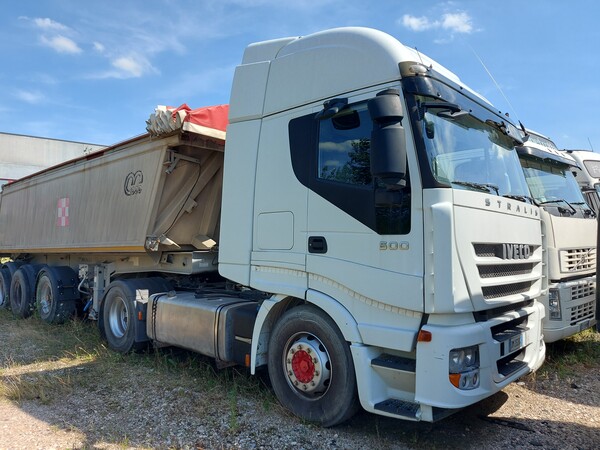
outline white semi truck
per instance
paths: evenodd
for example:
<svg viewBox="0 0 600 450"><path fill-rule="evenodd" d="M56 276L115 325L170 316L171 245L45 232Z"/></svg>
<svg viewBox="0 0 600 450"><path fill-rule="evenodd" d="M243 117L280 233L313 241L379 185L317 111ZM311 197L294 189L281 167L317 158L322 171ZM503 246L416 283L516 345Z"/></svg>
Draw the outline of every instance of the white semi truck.
<svg viewBox="0 0 600 450"><path fill-rule="evenodd" d="M565 150L577 163L577 166L571 169L590 207L592 207L597 215L600 215L600 154L591 151L583 150Z"/></svg>
<svg viewBox="0 0 600 450"><path fill-rule="evenodd" d="M0 202L0 252L14 260L1 270L1 290L17 316L28 316L36 306L43 321L60 322L79 309L96 319L111 348L125 352L152 342L183 347L215 358L219 364L246 364L252 373L266 365L275 392L282 404L300 417L329 427L348 419L361 404L367 411L401 419L433 421L489 396L541 365L546 355L541 326L544 310L541 303L543 252L539 208L527 200L527 187L515 148L521 137L514 125L445 68L388 35L372 29L344 28L249 45L234 75L226 135L197 116L211 117L210 109L192 113L163 133L164 112L149 120L149 134L6 186ZM499 185L492 178L496 173L504 174Z"/></svg>
<svg viewBox="0 0 600 450"><path fill-rule="evenodd" d="M524 144L517 149L527 182L534 202L541 207L542 226L546 265L546 289L542 299L547 311L543 324L544 338L546 342L554 342L591 327L596 324L596 246L597 224L596 215L587 204L572 172L577 166L577 162L567 153L560 151L550 139L538 133L526 131Z"/></svg>

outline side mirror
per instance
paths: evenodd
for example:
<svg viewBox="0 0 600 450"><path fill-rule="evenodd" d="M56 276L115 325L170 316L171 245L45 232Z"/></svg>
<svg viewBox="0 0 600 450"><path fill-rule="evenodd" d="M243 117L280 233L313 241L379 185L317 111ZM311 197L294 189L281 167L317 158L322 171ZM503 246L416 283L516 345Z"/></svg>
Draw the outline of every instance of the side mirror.
<svg viewBox="0 0 600 450"><path fill-rule="evenodd" d="M371 135L371 175L380 178L387 186L394 185L401 186L406 174L406 148L405 131L401 124L403 117L403 111L399 91L395 89L388 89L377 94L375 98L368 101L368 108L373 124L373 129Z"/></svg>

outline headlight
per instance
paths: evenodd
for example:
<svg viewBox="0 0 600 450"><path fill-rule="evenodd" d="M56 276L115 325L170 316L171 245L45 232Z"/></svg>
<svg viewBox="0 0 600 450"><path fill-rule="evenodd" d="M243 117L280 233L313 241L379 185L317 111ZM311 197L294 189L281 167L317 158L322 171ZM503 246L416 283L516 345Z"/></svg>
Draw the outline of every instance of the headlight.
<svg viewBox="0 0 600 450"><path fill-rule="evenodd" d="M561 320L562 318L561 308L560 301L560 294L558 289L550 289L549 292L548 306L549 320Z"/></svg>
<svg viewBox="0 0 600 450"><path fill-rule="evenodd" d="M479 346L472 346L456 349L452 349L449 354L449 379L452 384L459 389L466 390L474 389L479 387L480 378L479 375Z"/></svg>

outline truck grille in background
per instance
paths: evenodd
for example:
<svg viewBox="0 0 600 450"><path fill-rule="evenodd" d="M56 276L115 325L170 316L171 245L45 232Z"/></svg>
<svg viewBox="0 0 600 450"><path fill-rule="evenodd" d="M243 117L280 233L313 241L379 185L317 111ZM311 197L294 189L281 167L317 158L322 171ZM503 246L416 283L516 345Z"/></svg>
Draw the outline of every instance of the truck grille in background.
<svg viewBox="0 0 600 450"><path fill-rule="evenodd" d="M590 297L595 296L595 283L589 283L584 285L575 286L571 288L571 300L575 300L583 298L590 296Z"/></svg>
<svg viewBox="0 0 600 450"><path fill-rule="evenodd" d="M596 254L596 248L585 248L562 250L559 252L560 256L560 260L561 272L576 272L596 269L595 268Z"/></svg>
<svg viewBox="0 0 600 450"><path fill-rule="evenodd" d="M595 302L595 298L594 300L571 308L571 312L570 325L575 325L585 320L593 319L595 315L595 308L594 306Z"/></svg>
<svg viewBox="0 0 600 450"><path fill-rule="evenodd" d="M503 244L474 243L473 246L476 256L485 260L477 262L477 266L482 286L482 293L485 300L495 299L528 292L532 287L532 281L522 279L529 277L534 270L538 261L533 261L521 259L505 259ZM535 250L535 246L529 246L529 255L533 256ZM494 279L498 279L497 284L495 283Z"/></svg>

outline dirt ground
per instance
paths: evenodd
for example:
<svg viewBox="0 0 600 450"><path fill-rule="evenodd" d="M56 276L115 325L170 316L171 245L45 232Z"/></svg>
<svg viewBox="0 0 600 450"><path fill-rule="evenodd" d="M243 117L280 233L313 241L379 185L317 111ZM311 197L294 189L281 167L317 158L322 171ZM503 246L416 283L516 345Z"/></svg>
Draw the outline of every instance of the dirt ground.
<svg viewBox="0 0 600 450"><path fill-rule="evenodd" d="M19 403L0 401L0 449L56 449L79 448L115 449L136 448L215 448L268 449L283 448L306 449L403 449L407 448L566 449L596 449L600 447L600 371L596 368L580 368L576 376L568 379L519 382L490 398L442 421L433 424L404 422L361 412L346 424L330 429L324 429L303 423L278 409L261 413L261 405L242 401L237 404L237 427L233 431L228 408L217 408L208 416L193 416L193 393L169 392L157 393L154 389L131 392L126 385L116 387L123 399L107 399L103 390L76 390L61 402L46 404L36 399Z"/></svg>

